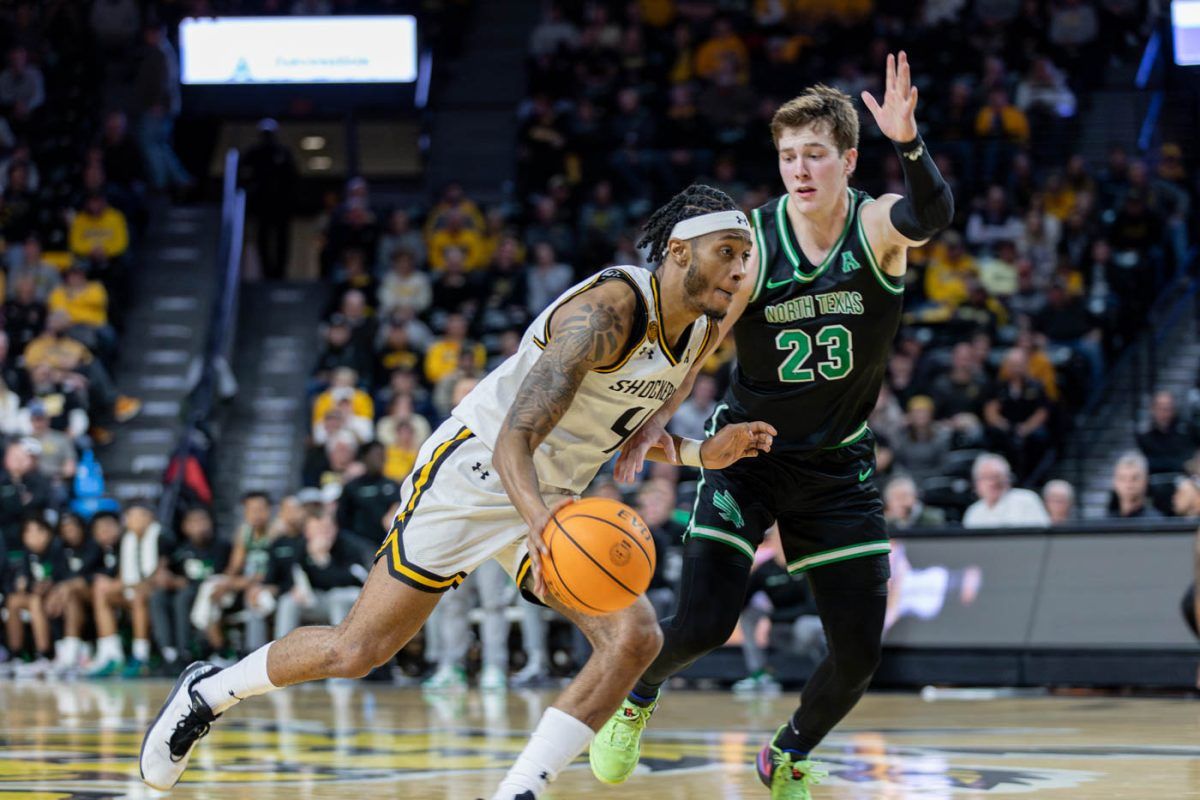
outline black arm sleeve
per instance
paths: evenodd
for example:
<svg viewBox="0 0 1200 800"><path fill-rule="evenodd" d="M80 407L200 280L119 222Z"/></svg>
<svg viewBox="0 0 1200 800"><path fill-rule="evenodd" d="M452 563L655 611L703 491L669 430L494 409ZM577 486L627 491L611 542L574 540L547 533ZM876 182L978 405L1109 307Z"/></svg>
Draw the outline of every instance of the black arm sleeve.
<svg viewBox="0 0 1200 800"><path fill-rule="evenodd" d="M933 161L920 136L906 144L894 143L899 155L906 183L906 195L893 205L890 211L890 219L896 230L906 237L915 241L925 241L952 222L954 212L954 202L952 193Z"/></svg>

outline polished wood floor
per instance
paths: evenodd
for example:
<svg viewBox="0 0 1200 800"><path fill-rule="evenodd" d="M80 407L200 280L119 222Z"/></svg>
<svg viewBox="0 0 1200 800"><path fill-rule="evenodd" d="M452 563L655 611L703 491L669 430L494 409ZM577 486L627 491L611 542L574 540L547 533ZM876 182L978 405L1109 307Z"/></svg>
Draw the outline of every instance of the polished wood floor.
<svg viewBox="0 0 1200 800"><path fill-rule="evenodd" d="M817 799L946 798L1018 795L1040 798L1200 798L1200 702L1186 699L1028 698L924 701L917 695L871 694L818 753L832 775L816 792ZM375 684L317 684L249 700L225 716L199 746L184 780L170 796L191 799L413 798L455 800L487 797L552 695L547 693L470 694L436 697ZM98 682L66 684L0 681L0 798L146 798L159 796L138 783L136 759L142 732L168 690L168 682ZM584 758L561 776L549 797L559 800L730 800L767 797L749 765L762 740L792 708L791 696L744 701L727 694L677 692L667 696L647 736L643 770L622 787L606 787L593 780Z"/></svg>

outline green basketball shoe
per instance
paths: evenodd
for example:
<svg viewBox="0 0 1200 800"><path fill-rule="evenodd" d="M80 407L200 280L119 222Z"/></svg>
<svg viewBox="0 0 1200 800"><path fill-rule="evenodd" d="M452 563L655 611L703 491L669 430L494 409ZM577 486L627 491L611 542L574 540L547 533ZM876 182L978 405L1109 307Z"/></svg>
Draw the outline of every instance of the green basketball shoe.
<svg viewBox="0 0 1200 800"><path fill-rule="evenodd" d="M762 783L771 789L771 800L812 800L811 787L821 782L828 774L825 770L821 769L811 760L794 758L794 754L780 749L773 743L783 729L782 726L771 741L760 751L756 760L757 773Z"/></svg>
<svg viewBox="0 0 1200 800"><path fill-rule="evenodd" d="M595 736L590 746L589 759L593 773L599 781L609 784L623 783L633 772L639 761L641 736L657 704L657 700L648 707L639 706L626 698L617 711Z"/></svg>

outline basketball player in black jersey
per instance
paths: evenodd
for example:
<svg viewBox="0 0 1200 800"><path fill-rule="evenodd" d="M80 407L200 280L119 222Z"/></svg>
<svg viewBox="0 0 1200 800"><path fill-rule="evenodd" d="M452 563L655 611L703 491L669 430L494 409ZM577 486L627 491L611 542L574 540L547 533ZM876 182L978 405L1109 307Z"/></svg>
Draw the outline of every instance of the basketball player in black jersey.
<svg viewBox="0 0 1200 800"><path fill-rule="evenodd" d="M885 99L881 107L866 91L862 97L883 134L894 142L906 177L906 195L888 194L876 199L847 186L857 163L858 117L849 95L816 85L777 110L771 125L786 193L752 212L756 236L746 290L738 295L721 331L733 330L738 354L730 388L709 422L713 429L737 420L766 420L778 430L771 453L718 471L702 469L697 500L687 534L680 598L674 616L663 621L665 646L628 699L591 744L591 762L598 779L614 784L625 780L637 764L641 733L657 702L659 687L672 675L727 640L737 622L754 553L768 527L777 521L790 572L808 574L827 635L829 653L804 688L799 709L758 756L758 772L775 800L806 800L819 773L807 756L860 699L878 665L886 609L889 547L879 491L874 482L874 438L866 422L878 394L901 313L907 249L922 244L951 221L954 201L918 133L914 114L917 98L905 53L888 57ZM676 461L663 427L691 384L687 384L627 445L617 465L618 480L631 481L645 459Z"/></svg>

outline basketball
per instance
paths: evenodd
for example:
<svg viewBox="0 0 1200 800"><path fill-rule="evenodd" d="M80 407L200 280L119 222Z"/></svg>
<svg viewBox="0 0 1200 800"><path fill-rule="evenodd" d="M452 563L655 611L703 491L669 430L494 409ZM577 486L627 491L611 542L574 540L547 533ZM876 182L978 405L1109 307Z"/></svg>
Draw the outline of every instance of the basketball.
<svg viewBox="0 0 1200 800"><path fill-rule="evenodd" d="M624 504L607 498L588 498L568 505L553 517L542 534L550 552L543 564L544 579L549 590L564 605L587 615L601 615L628 607L648 589L656 564L655 544L649 529L636 511Z"/></svg>

